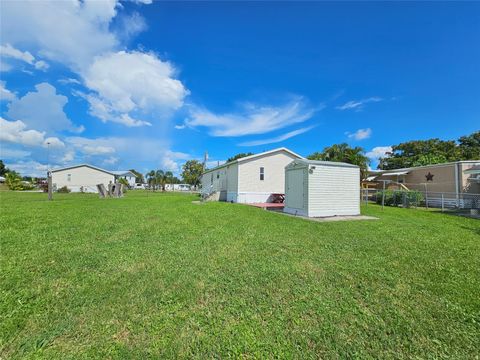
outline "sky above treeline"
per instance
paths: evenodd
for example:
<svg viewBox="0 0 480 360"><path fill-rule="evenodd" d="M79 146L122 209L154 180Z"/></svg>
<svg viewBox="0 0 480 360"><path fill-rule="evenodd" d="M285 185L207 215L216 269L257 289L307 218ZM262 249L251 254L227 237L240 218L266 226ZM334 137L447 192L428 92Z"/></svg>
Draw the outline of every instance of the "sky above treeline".
<svg viewBox="0 0 480 360"><path fill-rule="evenodd" d="M391 145L406 141L433 138L454 139L480 129L480 2L452 2L337 2L168 2L100 0L0 2L0 29L1 157L7 165L25 175L42 176L48 168L87 163L112 170L135 169L144 173L155 168L178 173L187 159L201 159L208 151L210 167L239 152L260 152L283 146L305 156L335 143L364 147L375 168L378 159Z"/></svg>

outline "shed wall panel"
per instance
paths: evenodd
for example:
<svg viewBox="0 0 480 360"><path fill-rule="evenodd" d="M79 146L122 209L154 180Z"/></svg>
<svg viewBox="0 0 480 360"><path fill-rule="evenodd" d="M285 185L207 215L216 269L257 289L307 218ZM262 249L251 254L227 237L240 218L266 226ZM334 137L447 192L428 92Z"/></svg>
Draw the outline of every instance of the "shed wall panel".
<svg viewBox="0 0 480 360"><path fill-rule="evenodd" d="M360 172L358 168L343 167L337 166L317 166L312 171L308 173L309 178L308 199L308 214L313 217L324 216L347 215L360 215Z"/></svg>

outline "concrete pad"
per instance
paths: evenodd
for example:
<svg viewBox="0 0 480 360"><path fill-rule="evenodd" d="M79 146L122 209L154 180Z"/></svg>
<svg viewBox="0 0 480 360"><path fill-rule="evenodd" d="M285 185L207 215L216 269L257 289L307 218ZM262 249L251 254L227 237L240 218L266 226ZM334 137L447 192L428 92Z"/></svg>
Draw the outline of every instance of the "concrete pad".
<svg viewBox="0 0 480 360"><path fill-rule="evenodd" d="M277 212L277 213L282 214L288 216L299 218L311 221L322 222L346 221L370 220L378 220L378 218L376 217L368 216L364 215L350 216L341 216L319 217L308 217L290 214L285 213L281 212Z"/></svg>

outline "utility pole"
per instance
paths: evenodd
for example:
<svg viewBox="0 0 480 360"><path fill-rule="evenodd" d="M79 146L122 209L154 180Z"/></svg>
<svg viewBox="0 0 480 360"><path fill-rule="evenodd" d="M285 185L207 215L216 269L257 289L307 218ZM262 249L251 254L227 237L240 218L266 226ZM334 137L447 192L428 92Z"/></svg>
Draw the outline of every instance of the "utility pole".
<svg viewBox="0 0 480 360"><path fill-rule="evenodd" d="M48 196L48 200L51 201L53 200L52 175L51 176L50 166L49 161L50 163L49 154L49 150L50 142L47 142L47 180Z"/></svg>

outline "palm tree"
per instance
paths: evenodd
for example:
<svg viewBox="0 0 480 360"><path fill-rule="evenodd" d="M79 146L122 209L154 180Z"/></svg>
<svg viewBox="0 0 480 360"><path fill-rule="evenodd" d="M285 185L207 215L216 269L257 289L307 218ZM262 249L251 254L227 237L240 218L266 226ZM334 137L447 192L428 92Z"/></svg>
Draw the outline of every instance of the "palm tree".
<svg viewBox="0 0 480 360"><path fill-rule="evenodd" d="M146 174L147 181L150 188L151 187L153 191L154 190L155 182L155 172L156 171L152 170Z"/></svg>
<svg viewBox="0 0 480 360"><path fill-rule="evenodd" d="M369 161L369 160L365 153L364 149L360 147L356 147L352 148L346 143L342 143L340 144L335 144L329 147L325 147L322 152L316 152L307 157L309 158L307 159L316 160L333 161L350 163L359 166L361 171L361 176L363 180L367 174Z"/></svg>
<svg viewBox="0 0 480 360"><path fill-rule="evenodd" d="M164 192L165 178L165 172L162 170L157 170L155 173L155 181L157 185L161 186L161 188Z"/></svg>
<svg viewBox="0 0 480 360"><path fill-rule="evenodd" d="M173 173L170 171L166 171L165 174L165 182L171 184L173 184L174 180L173 180L174 178Z"/></svg>

